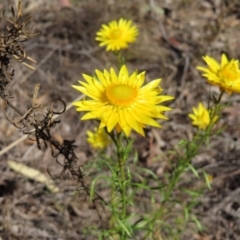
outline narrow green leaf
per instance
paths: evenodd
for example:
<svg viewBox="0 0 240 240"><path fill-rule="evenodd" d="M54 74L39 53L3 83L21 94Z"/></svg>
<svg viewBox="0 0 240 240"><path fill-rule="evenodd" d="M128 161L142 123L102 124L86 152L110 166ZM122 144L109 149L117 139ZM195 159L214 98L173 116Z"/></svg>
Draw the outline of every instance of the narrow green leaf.
<svg viewBox="0 0 240 240"><path fill-rule="evenodd" d="M111 178L107 177L103 177L101 176L96 178L91 182L90 191L90 201L92 201L94 197L95 190L93 189L95 189L95 185L98 180L101 179L108 179L108 180Z"/></svg>
<svg viewBox="0 0 240 240"><path fill-rule="evenodd" d="M211 182L210 184L209 174L208 174L204 171L203 170L204 177L208 188L211 189Z"/></svg>
<svg viewBox="0 0 240 240"><path fill-rule="evenodd" d="M194 221L197 226L199 231L202 232L203 230L202 226L200 222L197 218L196 216L192 216L193 221Z"/></svg>
<svg viewBox="0 0 240 240"><path fill-rule="evenodd" d="M199 177L199 175L196 169L190 164L188 166L193 173L198 179Z"/></svg>

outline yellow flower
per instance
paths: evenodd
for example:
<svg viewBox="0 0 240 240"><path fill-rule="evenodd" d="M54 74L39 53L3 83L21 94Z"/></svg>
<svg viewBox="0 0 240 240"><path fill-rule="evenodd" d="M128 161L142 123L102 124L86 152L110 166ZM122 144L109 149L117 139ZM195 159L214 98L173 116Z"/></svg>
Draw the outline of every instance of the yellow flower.
<svg viewBox="0 0 240 240"><path fill-rule="evenodd" d="M220 89L225 91L230 94L233 92L237 92L240 93L240 75L239 64L238 60L234 60L228 61L228 60L225 54L222 54L221 61L221 63L219 63L214 59L208 56L203 57L204 60L208 66L208 68L204 67L196 67L200 70L204 72L202 75L207 78L209 83L220 87Z"/></svg>
<svg viewBox="0 0 240 240"><path fill-rule="evenodd" d="M130 19L129 21L121 18L118 22L116 20L112 21L107 25L103 24L101 29L100 30L96 35L97 35L96 40L100 42L99 46L106 46L106 50L109 51L119 51L119 50L127 48L129 43L135 42L136 38L138 34L138 30L136 26L132 26L132 22Z"/></svg>
<svg viewBox="0 0 240 240"><path fill-rule="evenodd" d="M193 114L189 114L188 116L192 119L192 125L194 125L198 127L199 129L203 129L204 130L209 126L210 122L210 114L208 109L204 107L205 106L201 103L199 103L198 108L193 107ZM213 119L213 122L216 122L218 118L216 115Z"/></svg>
<svg viewBox="0 0 240 240"><path fill-rule="evenodd" d="M209 174L207 174L207 179L209 183L212 183L213 181L213 177L214 179L213 175Z"/></svg>
<svg viewBox="0 0 240 240"><path fill-rule="evenodd" d="M82 100L73 104L77 107L76 111L88 111L82 118L82 120L95 119L101 120L99 128L107 127L107 131L110 132L115 128L119 132L123 130L126 135L129 136L132 129L144 136L143 128L144 128L148 125L156 127L162 127L154 118L161 119L168 119L163 114L163 112L171 110L169 107L158 105L161 103L173 99L173 96L164 96L160 95L162 91L161 87L159 86L161 79L154 80L142 87L145 80L145 72L138 74L136 70L132 75L129 75L127 67L124 65L120 70L118 76L112 67L109 72L105 70L102 72L96 69L96 77L92 77L84 74L83 76L87 82L78 81L83 86L72 86L90 98L90 100Z"/></svg>
<svg viewBox="0 0 240 240"><path fill-rule="evenodd" d="M94 127L94 131L87 131L87 142L94 148L99 149L103 149L107 147L110 143L110 141L109 137L105 131L104 128L99 129L95 128Z"/></svg>

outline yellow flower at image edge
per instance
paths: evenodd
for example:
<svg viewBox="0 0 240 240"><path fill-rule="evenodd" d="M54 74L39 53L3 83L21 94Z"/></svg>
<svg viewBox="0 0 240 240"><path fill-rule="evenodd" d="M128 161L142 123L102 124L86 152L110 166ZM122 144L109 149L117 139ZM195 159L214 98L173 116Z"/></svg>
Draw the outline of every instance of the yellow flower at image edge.
<svg viewBox="0 0 240 240"><path fill-rule="evenodd" d="M209 126L210 122L210 115L208 109L204 107L205 106L201 103L199 103L198 108L193 107L193 114L189 114L188 116L190 117L192 121L192 125L196 126L200 129L202 129L204 130ZM213 122L216 122L218 118L216 115L213 120Z"/></svg>
<svg viewBox="0 0 240 240"><path fill-rule="evenodd" d="M130 19L129 21L121 18L118 22L116 20L112 21L107 25L103 24L101 29L100 30L96 35L97 35L96 40L100 42L99 46L106 46L106 50L109 51L119 51L119 50L127 48L129 43L135 42L136 38L138 34L138 30L137 27L132 25L132 21Z"/></svg>
<svg viewBox="0 0 240 240"><path fill-rule="evenodd" d="M202 71L203 71L203 76L207 78L209 83L220 87L220 89L225 91L230 94L233 92L237 92L240 93L240 78L239 61L233 59L229 61L224 53L223 55L222 53L221 62L222 63L219 63L214 59L208 56L203 57L204 60L208 66L208 68L204 67L198 67L196 68Z"/></svg>
<svg viewBox="0 0 240 240"><path fill-rule="evenodd" d="M87 141L93 148L98 149L103 149L107 147L110 143L110 141L109 137L105 131L104 128L98 129L94 128L94 131L87 131Z"/></svg>
<svg viewBox="0 0 240 240"><path fill-rule="evenodd" d="M155 119L168 119L162 114L166 111L172 110L171 108L164 106L158 104L173 99L173 97L161 95L162 90L159 85L161 81L161 79L154 80L144 86L142 86L145 80L145 72L138 74L136 70L132 75L129 75L127 67L124 65L120 70L118 76L112 67L109 72L105 70L102 72L96 69L96 77L92 77L84 74L83 76L87 82L79 81L82 86L72 86L91 99L85 100L86 99L73 103L77 107L76 111L88 111L82 118L82 120L95 119L101 120L99 128L103 128L106 127L108 132L110 132L115 128L119 133L123 130L126 135L129 136L132 129L144 136L143 128L144 128L148 125L156 127L162 127Z"/></svg>

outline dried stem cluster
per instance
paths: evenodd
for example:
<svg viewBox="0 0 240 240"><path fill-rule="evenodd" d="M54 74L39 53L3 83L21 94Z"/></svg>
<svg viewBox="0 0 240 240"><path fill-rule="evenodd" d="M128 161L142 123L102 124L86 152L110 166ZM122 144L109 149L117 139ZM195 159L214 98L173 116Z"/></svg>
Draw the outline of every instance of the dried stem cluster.
<svg viewBox="0 0 240 240"><path fill-rule="evenodd" d="M70 140L64 139L62 143L60 143L53 138L50 130L55 126L60 123L60 120L55 120L54 116L64 113L66 109L66 103L61 99L56 99L50 104L46 106L37 104L37 97L40 86L39 84L36 85L34 90L31 107L23 113L9 101L13 97L5 91L6 87L13 79L15 71L10 69L11 60L15 60L34 70L35 68L25 61L32 63L36 63L35 60L28 56L25 51L21 43L29 40L37 35L33 30L28 28L31 18L31 16L24 18L22 14L22 5L19 1L17 12L11 7L12 18L6 17L3 11L3 18L8 22L9 26L7 26L7 33L5 34L0 33L0 96L3 100L3 112L8 121L18 128L23 130L23 134L27 134L29 138L37 142L38 149L43 149L43 147L50 147L52 151L52 155L56 162L63 167L61 174L56 178L74 177L80 184L79 190L83 190L88 196L90 193L89 188L85 182L83 177L84 177L82 170L76 166L77 157L74 151L75 146L74 144L75 140ZM20 116L14 119L10 119L7 115L7 109L10 108ZM100 198L96 193L96 199Z"/></svg>

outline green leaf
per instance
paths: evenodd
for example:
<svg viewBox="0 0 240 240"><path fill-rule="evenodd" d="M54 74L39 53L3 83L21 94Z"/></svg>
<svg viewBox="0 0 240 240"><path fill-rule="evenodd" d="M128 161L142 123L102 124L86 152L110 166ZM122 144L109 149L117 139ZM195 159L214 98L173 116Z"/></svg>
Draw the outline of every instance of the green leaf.
<svg viewBox="0 0 240 240"><path fill-rule="evenodd" d="M186 192L188 194L193 197L203 196L202 195L202 194L196 191L191 190L187 189L182 189L182 191Z"/></svg>
<svg viewBox="0 0 240 240"><path fill-rule="evenodd" d="M190 164L188 164L188 166L193 173L198 179L199 177L199 175L196 169Z"/></svg>
<svg viewBox="0 0 240 240"><path fill-rule="evenodd" d="M197 226L199 231L202 232L203 230L202 226L199 220L198 220L196 216L192 216L192 220L194 221Z"/></svg>
<svg viewBox="0 0 240 240"><path fill-rule="evenodd" d="M185 221L187 221L189 218L189 210L186 208L184 208Z"/></svg>
<svg viewBox="0 0 240 240"><path fill-rule="evenodd" d="M108 177L103 177L102 176L95 178L92 182L90 188L90 201L92 201L94 197L95 190L93 189L95 189L95 185L97 181L97 180L102 179L111 179Z"/></svg>
<svg viewBox="0 0 240 240"><path fill-rule="evenodd" d="M132 233L131 233L129 228L128 230L128 227L115 215L116 218L118 222L121 227L121 229L122 229L126 232L129 237L133 236L132 235Z"/></svg>
<svg viewBox="0 0 240 240"><path fill-rule="evenodd" d="M203 174L208 188L211 189L211 184L209 178L209 174L208 174L204 171L203 170Z"/></svg>

